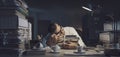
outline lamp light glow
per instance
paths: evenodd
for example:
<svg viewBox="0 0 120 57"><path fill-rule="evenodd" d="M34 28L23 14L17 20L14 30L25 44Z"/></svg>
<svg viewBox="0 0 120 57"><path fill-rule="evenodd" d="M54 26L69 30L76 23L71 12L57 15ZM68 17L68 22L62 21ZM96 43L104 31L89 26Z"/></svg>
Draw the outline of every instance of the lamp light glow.
<svg viewBox="0 0 120 57"><path fill-rule="evenodd" d="M82 6L83 9L90 11L92 11L92 10L86 7Z"/></svg>

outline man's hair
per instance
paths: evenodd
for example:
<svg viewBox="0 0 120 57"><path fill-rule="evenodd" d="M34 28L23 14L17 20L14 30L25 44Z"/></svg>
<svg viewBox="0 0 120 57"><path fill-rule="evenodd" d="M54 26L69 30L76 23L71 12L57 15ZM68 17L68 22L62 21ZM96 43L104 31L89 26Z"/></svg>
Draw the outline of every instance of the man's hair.
<svg viewBox="0 0 120 57"><path fill-rule="evenodd" d="M56 29L56 24L60 25L59 24L55 22L51 22L53 23L50 23L48 27L48 31L49 33L53 33L57 28Z"/></svg>

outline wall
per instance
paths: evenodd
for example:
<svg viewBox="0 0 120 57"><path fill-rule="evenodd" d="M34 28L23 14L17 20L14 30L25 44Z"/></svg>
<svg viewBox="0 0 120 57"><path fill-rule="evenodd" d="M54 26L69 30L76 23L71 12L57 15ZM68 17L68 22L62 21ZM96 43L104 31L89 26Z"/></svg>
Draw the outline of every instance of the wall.
<svg viewBox="0 0 120 57"><path fill-rule="evenodd" d="M82 30L81 27L82 27L81 23L81 19L82 15L86 14L85 13L84 10L80 9L68 9L60 7L60 8L45 9L35 8L29 8L30 13L30 17L31 15L34 19L35 20L34 24L35 22L34 26L35 24L34 29L34 34L35 32L34 37L35 38L36 38L35 34L36 36L38 32L38 28L37 25L38 27L37 21L40 20L45 20L57 22L63 26L71 26L76 28L80 30ZM43 28L42 26L41 28Z"/></svg>

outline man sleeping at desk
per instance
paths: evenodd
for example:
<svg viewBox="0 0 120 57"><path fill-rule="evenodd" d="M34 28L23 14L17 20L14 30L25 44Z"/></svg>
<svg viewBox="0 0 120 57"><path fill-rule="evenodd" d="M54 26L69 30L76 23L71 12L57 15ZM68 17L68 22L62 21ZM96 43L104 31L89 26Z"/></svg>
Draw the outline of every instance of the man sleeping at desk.
<svg viewBox="0 0 120 57"><path fill-rule="evenodd" d="M61 48L68 49L76 49L78 45L79 46L85 47L86 46L77 32L73 27L63 27L56 23L51 23L49 26L48 30L49 32L47 36L46 37L46 42L47 46L50 46L51 47L55 45L59 45Z"/></svg>

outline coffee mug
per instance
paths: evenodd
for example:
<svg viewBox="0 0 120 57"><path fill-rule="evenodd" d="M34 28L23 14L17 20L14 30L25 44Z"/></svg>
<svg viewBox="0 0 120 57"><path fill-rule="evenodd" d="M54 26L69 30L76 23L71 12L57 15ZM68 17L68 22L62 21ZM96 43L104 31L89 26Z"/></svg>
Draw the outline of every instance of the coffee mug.
<svg viewBox="0 0 120 57"><path fill-rule="evenodd" d="M83 47L82 46L78 46L77 50L78 50L79 53L81 53L83 49Z"/></svg>
<svg viewBox="0 0 120 57"><path fill-rule="evenodd" d="M61 47L60 49L59 45L55 45L50 48L54 51L52 52L60 52Z"/></svg>

